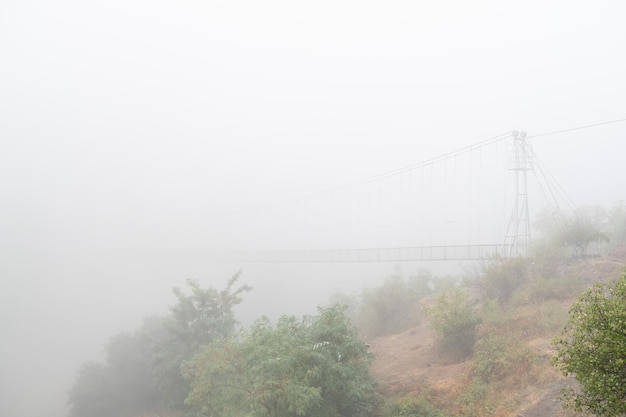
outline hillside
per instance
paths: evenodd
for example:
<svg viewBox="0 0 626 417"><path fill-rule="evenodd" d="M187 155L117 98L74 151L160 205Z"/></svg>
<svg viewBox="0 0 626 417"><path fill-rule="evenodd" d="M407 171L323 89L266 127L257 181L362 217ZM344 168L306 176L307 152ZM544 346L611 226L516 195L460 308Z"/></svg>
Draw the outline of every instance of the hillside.
<svg viewBox="0 0 626 417"><path fill-rule="evenodd" d="M361 355L356 361L342 361L340 349L325 356L332 369L342 369L338 375L354 381L354 374L349 373L353 364L361 364L368 384L357 384L362 389L371 389L364 395L361 390L352 404L361 404L366 397L377 417L578 417L574 413L563 410L558 398L563 387L576 381L563 378L551 364L553 338L560 333L568 317L568 310L584 290L595 283L606 283L620 276L626 267L626 244L604 257L574 261L544 254L528 259L497 260L483 264L474 275L464 277L464 286L458 289L449 280L444 287L428 286L431 290L424 293L426 273L409 282L395 275L379 288L368 293L363 312L377 314L363 315L368 323L377 325L367 329L391 331L393 325L401 320L406 330L389 335L370 338L368 350L356 332L338 331L342 343L351 338ZM121 335L115 339L114 361L86 369L92 371L75 386L88 388L79 392L83 409L75 408L73 412L76 416L129 415L140 417L182 417L186 413L165 403L159 393L130 412L120 407L116 413L100 406L119 407L126 391L136 396L151 394L154 380L147 359L154 347L145 344L151 327L144 327L140 333ZM300 346L295 352L316 352L312 357L318 358L320 346L331 346L326 332L317 343L295 331L309 328L285 317L280 333L267 323L255 329L261 332L249 340L263 340L249 350L255 354L234 354L242 340L236 340L224 350L203 351L218 355L192 360L192 368L198 363L201 379L206 369L224 371L223 365L252 357L252 365L261 358L265 366L238 365L233 367L238 384L242 375L250 376L243 369L266 369L274 371L277 364L286 363L279 385L270 385L269 392L284 392L285 375L301 375L292 379L299 382L311 371L310 362L299 357L288 363L289 347ZM453 323L471 323L470 331L455 326L452 332L455 349L463 344L464 350L452 349L430 327L443 317L454 318ZM375 358L370 370L381 396L375 394L368 373L367 349ZM249 385L234 385L235 391L257 386L269 378L264 374ZM228 374L217 374L203 381L225 382L230 389ZM351 320L341 307L335 306L335 314L347 323ZM219 393L202 393L194 398L225 398ZM142 373L127 372L130 363ZM218 364L213 368L204 368L206 363ZM318 322L328 326L328 318ZM269 352L265 360L260 352ZM193 287L199 295L203 289ZM180 292L182 301L189 300ZM382 316L386 321L375 321Z"/></svg>
<svg viewBox="0 0 626 417"><path fill-rule="evenodd" d="M453 415L545 417L574 415L563 410L557 398L562 386L573 382L563 378L550 364L552 339L559 333L566 318L569 307L577 298L576 294L569 294L565 297L558 293L553 296L548 292L542 297L531 296L519 297L513 305L504 310L497 326L484 326L489 329L497 328L500 333L510 338L513 352L523 352L511 360L503 356L496 359L510 368L503 371L497 379L479 379L477 369L479 365L475 354L460 360L451 360L441 353L426 317L417 326L398 334L376 338L370 341L370 350L374 356L373 373L378 380L385 397L425 399L439 408ZM626 245L611 252L607 257L560 264L555 267L558 276L576 279L582 290L597 282L607 282L619 276L626 266ZM433 300L422 300L421 308L427 307ZM481 308L484 300L478 299L475 309ZM506 333L501 330L507 326Z"/></svg>

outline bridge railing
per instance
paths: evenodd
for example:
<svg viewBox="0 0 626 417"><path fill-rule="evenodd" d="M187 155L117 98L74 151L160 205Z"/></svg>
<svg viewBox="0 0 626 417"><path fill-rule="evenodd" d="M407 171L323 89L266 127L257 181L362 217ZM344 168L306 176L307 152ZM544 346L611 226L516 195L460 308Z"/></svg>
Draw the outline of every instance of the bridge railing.
<svg viewBox="0 0 626 417"><path fill-rule="evenodd" d="M258 250L236 251L215 251L208 254L209 260L219 262L284 263L304 263L365 262L395 262L418 261L451 261L480 260L491 256L502 255L502 244L482 244L478 245L421 246L417 247L347 249L313 250Z"/></svg>

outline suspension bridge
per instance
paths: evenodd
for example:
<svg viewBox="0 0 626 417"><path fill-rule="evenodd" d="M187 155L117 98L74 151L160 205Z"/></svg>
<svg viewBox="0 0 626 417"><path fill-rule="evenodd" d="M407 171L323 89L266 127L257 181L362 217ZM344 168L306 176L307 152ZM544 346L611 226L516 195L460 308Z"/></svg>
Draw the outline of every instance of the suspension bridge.
<svg viewBox="0 0 626 417"><path fill-rule="evenodd" d="M211 252L210 257L213 261L295 263L441 261L479 260L489 256L514 257L527 255L531 237L530 203L531 197L543 197L543 204L557 208L563 202L575 207L535 153L525 132L511 131L425 161L314 193L278 202L232 212L219 221L226 232L220 250ZM598 126L590 125L569 130Z"/></svg>

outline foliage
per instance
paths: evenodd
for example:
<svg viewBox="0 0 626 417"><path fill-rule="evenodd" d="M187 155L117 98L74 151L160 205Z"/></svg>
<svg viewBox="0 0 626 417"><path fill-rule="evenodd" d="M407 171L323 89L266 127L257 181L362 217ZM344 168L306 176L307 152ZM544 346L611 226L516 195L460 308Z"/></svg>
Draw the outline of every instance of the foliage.
<svg viewBox="0 0 626 417"><path fill-rule="evenodd" d="M438 296L434 306L426 310L430 318L430 324L432 328L439 336L439 342L442 348L455 359L459 359L472 353L474 347L476 327L481 321L473 309L466 296L458 289L447 293L443 293Z"/></svg>
<svg viewBox="0 0 626 417"><path fill-rule="evenodd" d="M462 390L459 397L461 409L461 413L458 415L467 416L490 416L495 415L496 403L490 395L489 389L489 385L478 378L473 378Z"/></svg>
<svg viewBox="0 0 626 417"><path fill-rule="evenodd" d="M90 362L82 365L78 373L76 382L71 389L69 393L69 402L71 406L70 416L75 417L107 417L119 414L120 410L118 405L119 403L113 377L110 370L102 364L97 362Z"/></svg>
<svg viewBox="0 0 626 417"><path fill-rule="evenodd" d="M481 325L478 332L478 338L474 347L474 359L471 363L471 372L468 374L469 378L461 389L458 397L459 415L476 416L508 415L515 407L515 400L507 399L505 392L510 391L521 392L524 388L536 383L541 374L540 357L521 340L514 335L515 331L504 328L496 328L489 325Z"/></svg>
<svg viewBox="0 0 626 417"><path fill-rule="evenodd" d="M435 277L432 272L426 269L418 269L415 274L410 275L407 280L408 289L418 297L422 297L444 289L448 289L454 285L449 282L454 279L450 277Z"/></svg>
<svg viewBox="0 0 626 417"><path fill-rule="evenodd" d="M367 339L401 332L420 324L423 315L422 310L419 306L419 300L428 295L438 292L449 290L455 287L457 280L453 277L436 277L429 270L419 269L414 273L405 278L397 267L395 272L386 278L381 285L371 288L364 288L360 294L349 295L336 292L330 297L330 305L338 304L346 306L346 312L358 328L361 335Z"/></svg>
<svg viewBox="0 0 626 417"><path fill-rule="evenodd" d="M120 394L120 401L124 408L133 412L147 408L156 403L159 395L153 380L150 361L151 357L150 351L151 347L141 331L134 334L122 333L112 339L106 350L106 361L116 378L116 387Z"/></svg>
<svg viewBox="0 0 626 417"><path fill-rule="evenodd" d="M348 294L343 292L339 290L335 290L335 291L329 298L328 302L323 306L328 307L338 305L343 306L346 315L350 318L353 323L356 321L357 314L360 308L360 296L356 293L352 293Z"/></svg>
<svg viewBox="0 0 626 417"><path fill-rule="evenodd" d="M510 300L510 304L518 306L533 304L538 305L549 300L560 300L562 301L570 299L580 293L586 287L583 278L578 274L572 273L555 275L551 278L546 278L536 275L523 286L517 289Z"/></svg>
<svg viewBox="0 0 626 417"><path fill-rule="evenodd" d="M429 270L421 269L405 279L397 268L395 273L384 280L383 284L377 287L365 289L361 292L359 299L335 295L333 300L348 304L349 308L349 315L353 320L360 332L365 338L369 338L401 332L419 324L422 318L421 310L418 306L419 299L434 292L438 289L453 287L452 279L444 277L435 277Z"/></svg>
<svg viewBox="0 0 626 417"><path fill-rule="evenodd" d="M624 230L626 219L626 211L618 204L609 214L605 208L598 206L582 206L577 208L575 212L559 211L549 213L545 211L539 215L535 225L539 230L544 239L553 244L571 249L571 256L575 258L587 256L590 245L608 242L610 238L615 237L619 238Z"/></svg>
<svg viewBox="0 0 626 417"><path fill-rule="evenodd" d="M561 231L560 238L561 242L566 246L572 249L572 257L586 257L589 244L596 242L608 242L609 238L601 229L582 213L577 213L566 225L566 227Z"/></svg>
<svg viewBox="0 0 626 417"><path fill-rule="evenodd" d="M214 340L231 336L235 329L237 322L234 315L233 307L242 301L241 294L252 289L246 285L233 289L240 276L240 271L229 279L225 288L220 291L214 288L202 289L196 280L186 280L191 294L188 295L178 288L174 288L173 291L177 298L177 303L171 308L172 320L168 329L184 347L187 352L195 352L202 345L209 343Z"/></svg>
<svg viewBox="0 0 626 417"><path fill-rule="evenodd" d="M441 410L434 406L429 402L425 400L421 400L412 398L403 399L387 402L383 408L382 417L447 417L448 415Z"/></svg>
<svg viewBox="0 0 626 417"><path fill-rule="evenodd" d="M567 376L574 376L580 384L580 390L569 389L564 392L567 406L601 416L626 416L626 272L619 279L606 286L598 284L583 294L570 310L569 320L562 333L554 342L556 352L553 358L553 364Z"/></svg>
<svg viewBox="0 0 626 417"><path fill-rule="evenodd" d="M505 336L495 333L487 333L477 341L474 348L475 358L475 366L474 371L477 377L484 382L490 383L512 378L518 381L531 374L535 359L532 353L528 347L515 337Z"/></svg>
<svg viewBox="0 0 626 417"><path fill-rule="evenodd" d="M181 375L180 368L182 362L189 359L198 351L200 347L213 341L232 336L237 328L233 308L242 301L241 294L251 290L249 286L245 285L234 288L241 273L237 273L229 279L225 288L221 290L213 288L201 288L196 280L187 280L188 294L178 288L174 288L173 292L177 299L177 303L170 308L171 315L164 320L162 324L164 331L157 338L153 339L153 360L152 369L164 403L169 407L178 408L184 408L184 401L190 389L188 383Z"/></svg>
<svg viewBox="0 0 626 417"><path fill-rule="evenodd" d="M85 417L115 416L130 415L152 406L157 401L158 393L154 385L150 369L150 348L140 334L121 333L109 341L106 350L106 363L93 362L83 365L69 394L69 401L72 406L71 415Z"/></svg>
<svg viewBox="0 0 626 417"><path fill-rule="evenodd" d="M110 340L106 347L104 363L88 363L82 367L69 394L72 416L89 417L138 415L141 411L153 409L160 405L172 408L184 409L184 402L189 390L188 382L181 377L180 366L183 361L189 359L198 351L200 346L218 339L230 336L234 333L236 322L234 318L233 307L241 301L240 294L250 288L246 286L233 289L240 274L236 274L228 282L226 288L220 291L211 288L203 290L196 281L188 281L189 295L178 289L173 289L178 301L171 309L171 315L167 317L154 317L145 320L143 326L133 333L121 333Z"/></svg>
<svg viewBox="0 0 626 417"><path fill-rule="evenodd" d="M532 270L533 276L547 280L560 276L559 267L563 264L563 260L567 257L567 250L555 242L550 242L544 239L533 242L531 250Z"/></svg>
<svg viewBox="0 0 626 417"><path fill-rule="evenodd" d="M619 244L626 243L626 206L623 201L620 201L608 211L608 228L607 233L610 238L612 243L616 245Z"/></svg>
<svg viewBox="0 0 626 417"><path fill-rule="evenodd" d="M395 274L386 279L382 285L372 289L364 289L361 295L361 302L355 320L364 337L370 338L382 335L397 333L414 325L418 322L419 318L416 314L416 304L418 297L417 292L413 290L402 276Z"/></svg>
<svg viewBox="0 0 626 417"><path fill-rule="evenodd" d="M477 277L476 283L487 298L495 299L501 302L507 302L511 297L516 289L520 287L528 278L528 261L523 258L514 258L510 259L500 258L496 258L485 261Z"/></svg>
<svg viewBox="0 0 626 417"><path fill-rule="evenodd" d="M455 276L451 275L439 276L432 276L431 274L431 278L428 282L431 289L423 295L437 293L453 290L459 283L459 278Z"/></svg>
<svg viewBox="0 0 626 417"><path fill-rule="evenodd" d="M356 330L350 323L341 307L322 308L317 316L298 319L291 316L282 316L274 327L267 318L260 319L238 339L223 340L210 344L183 365L184 374L191 382L191 391L187 399L188 404L200 407L209 414L224 416L248 415L258 417L307 416L313 417L354 416L370 416L374 409L375 393L373 381L369 375L370 356L364 343L358 340Z"/></svg>

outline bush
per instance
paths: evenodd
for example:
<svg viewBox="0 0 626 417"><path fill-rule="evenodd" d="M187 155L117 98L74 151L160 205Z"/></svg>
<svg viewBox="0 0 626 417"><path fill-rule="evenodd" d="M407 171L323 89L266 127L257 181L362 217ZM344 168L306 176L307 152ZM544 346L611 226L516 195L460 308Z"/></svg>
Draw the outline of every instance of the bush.
<svg viewBox="0 0 626 417"><path fill-rule="evenodd" d="M435 305L427 310L430 320L431 327L439 336L439 342L440 346L444 351L455 359L460 359L472 353L474 347L476 327L481 321L477 316L467 298L459 289L447 293L443 293L438 296L436 300Z"/></svg>
<svg viewBox="0 0 626 417"><path fill-rule="evenodd" d="M556 351L552 363L567 377L574 376L581 386L579 390L572 389L564 391L565 405L579 411L602 416L626 416L626 271L619 279L607 285L597 284L582 294L577 302L570 309L568 321L560 337L556 338L552 344Z"/></svg>
<svg viewBox="0 0 626 417"><path fill-rule="evenodd" d="M121 333L112 338L106 349L106 363L92 362L83 365L69 393L69 402L71 406L70 416L85 417L109 417L131 415L137 414L152 407L158 402L159 394L154 384L150 369L150 348L140 333L133 334Z"/></svg>
<svg viewBox="0 0 626 417"><path fill-rule="evenodd" d="M495 258L483 265L482 269L477 278L477 283L484 295L488 298L496 299L500 302L508 302L515 290L521 286L526 280L528 275L527 260L523 258L515 258L511 259Z"/></svg>
<svg viewBox="0 0 626 417"><path fill-rule="evenodd" d="M488 383L499 381L506 379L512 378L521 383L524 378L532 374L533 367L535 359L529 348L523 343L515 338L508 337L493 333L489 333L477 341L474 348L475 358L475 366L474 370L477 377L482 381Z"/></svg>
<svg viewBox="0 0 626 417"><path fill-rule="evenodd" d="M557 275L550 278L536 277L535 279L529 280L528 284L517 289L510 300L510 304L517 306L541 303L548 300L558 300L562 301L570 299L581 292L585 286L584 280L579 275Z"/></svg>
<svg viewBox="0 0 626 417"><path fill-rule="evenodd" d="M420 400L411 398L409 399L404 399L394 400L386 404L385 404L382 415L384 417L447 417L448 415L425 400Z"/></svg>
<svg viewBox="0 0 626 417"><path fill-rule="evenodd" d="M462 410L460 415L465 416L493 416L496 406L492 398L490 398L488 385L478 379L473 379L463 389L459 397L459 403Z"/></svg>
<svg viewBox="0 0 626 417"><path fill-rule="evenodd" d="M382 285L376 288L363 290L359 307L355 317L355 322L362 335L367 338L397 333L416 325L420 322L419 310L416 306L419 294L415 287L410 285L398 274L394 274L386 279Z"/></svg>
<svg viewBox="0 0 626 417"><path fill-rule="evenodd" d="M342 307L335 306L327 309L320 309L318 316L298 318L290 316L282 316L274 326L267 318L261 318L246 332L236 339L218 341L206 346L190 360L183 363L183 373L191 382L192 389L186 403L208 411L207 415L272 417L279 416L299 416L318 417L341 416L372 416L378 399L375 390L375 382L369 374L369 368L372 358L367 349L367 345L358 339L357 333L346 316Z"/></svg>
<svg viewBox="0 0 626 417"><path fill-rule="evenodd" d="M533 244L532 253L531 257L532 261L533 276L549 279L559 276L559 268L567 257L567 251L561 246L553 242L543 240Z"/></svg>

